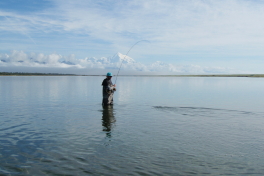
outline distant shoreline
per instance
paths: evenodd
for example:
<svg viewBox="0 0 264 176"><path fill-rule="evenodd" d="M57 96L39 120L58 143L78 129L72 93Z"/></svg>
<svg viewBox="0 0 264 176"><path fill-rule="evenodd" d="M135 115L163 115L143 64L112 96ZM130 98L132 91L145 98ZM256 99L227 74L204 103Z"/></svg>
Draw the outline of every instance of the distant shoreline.
<svg viewBox="0 0 264 176"><path fill-rule="evenodd" d="M264 74L213 74L211 75L138 75L140 76L158 77L252 77L261 78L263 77L264 79ZM136 76L137 76L137 75L133 75ZM129 76L128 74L127 76Z"/></svg>
<svg viewBox="0 0 264 176"><path fill-rule="evenodd" d="M78 76L80 75L71 74L67 74L51 73L33 73L17 72L0 72L0 76Z"/></svg>
<svg viewBox="0 0 264 176"><path fill-rule="evenodd" d="M209 75L118 75L121 76L140 77L248 77L259 78L263 78L264 76L264 74L211 74ZM0 76L106 76L104 75L87 75L69 74L49 73L32 73L14 72L0 72Z"/></svg>

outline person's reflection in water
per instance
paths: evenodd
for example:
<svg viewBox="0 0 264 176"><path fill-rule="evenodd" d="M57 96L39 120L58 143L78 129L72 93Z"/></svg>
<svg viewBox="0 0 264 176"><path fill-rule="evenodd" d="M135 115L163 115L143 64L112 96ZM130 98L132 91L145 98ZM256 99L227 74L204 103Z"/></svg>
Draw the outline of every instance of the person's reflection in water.
<svg viewBox="0 0 264 176"><path fill-rule="evenodd" d="M115 119L113 110L113 106L109 105L107 106L103 106L102 117L102 121L103 131L107 132L106 133L106 136L110 138L111 136L111 131L113 127L116 120Z"/></svg>

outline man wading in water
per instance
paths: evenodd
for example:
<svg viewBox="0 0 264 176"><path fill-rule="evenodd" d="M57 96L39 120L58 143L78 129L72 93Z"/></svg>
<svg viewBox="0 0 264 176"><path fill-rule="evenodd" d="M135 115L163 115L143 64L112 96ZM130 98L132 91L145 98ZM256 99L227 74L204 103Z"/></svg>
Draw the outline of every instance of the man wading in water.
<svg viewBox="0 0 264 176"><path fill-rule="evenodd" d="M115 86L117 85L113 85L112 80L111 82L112 74L113 73L107 73L106 77L103 81L102 83L103 89L102 88L103 98L102 105L113 105L113 96L115 89L116 91Z"/></svg>

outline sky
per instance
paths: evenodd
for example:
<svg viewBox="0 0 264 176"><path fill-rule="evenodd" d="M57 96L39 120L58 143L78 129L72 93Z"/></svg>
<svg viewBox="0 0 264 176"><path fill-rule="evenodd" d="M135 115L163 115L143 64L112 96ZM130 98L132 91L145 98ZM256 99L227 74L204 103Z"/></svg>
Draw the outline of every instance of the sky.
<svg viewBox="0 0 264 176"><path fill-rule="evenodd" d="M264 0L143 0L60 0L0 0L0 71L49 72L91 74L102 74L109 71L115 72L121 63L123 55L133 59L133 63L125 63L121 73L138 74L207 74L264 73ZM112 58L120 55L119 59Z"/></svg>

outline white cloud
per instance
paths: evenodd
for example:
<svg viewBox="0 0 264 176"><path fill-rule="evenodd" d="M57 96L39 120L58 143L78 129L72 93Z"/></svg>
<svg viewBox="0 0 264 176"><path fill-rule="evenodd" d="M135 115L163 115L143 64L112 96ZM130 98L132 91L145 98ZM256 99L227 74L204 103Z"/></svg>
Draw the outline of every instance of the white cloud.
<svg viewBox="0 0 264 176"><path fill-rule="evenodd" d="M264 5L261 1L229 0L218 1L210 0L206 1L198 0L179 1L165 0L125 1L119 0L115 1L69 0L54 0L55 7L30 15L23 15L15 13L0 11L0 16L4 16L7 18L2 21L5 25L0 26L2 30L22 32L23 33L41 31L48 33L61 31L88 35L93 39L98 39L113 43L119 48L129 41L134 41L138 39L147 39L155 43L154 47L160 48L160 50L155 50L154 53L175 53L175 47L179 49L184 48L188 48L210 46L236 46L263 43L264 33L264 10L263 12Z"/></svg>
<svg viewBox="0 0 264 176"><path fill-rule="evenodd" d="M178 40L177 44L197 45L201 45L201 40L206 45L213 42L217 44L230 44L230 41L237 44L244 40L259 39L253 35L257 35L263 37L264 33L263 31L264 24L260 23L263 19L263 4L252 1L230 1L226 0L222 1L203 1L199 0L183 1L157 0L158 1L147 0L143 2L135 0L133 1L110 1L113 3L109 8L105 9L101 6L97 6L91 1L87 1L79 0L74 3L69 3L73 1L66 1L57 0L59 9L67 20L63 25L67 30L85 30L90 33L99 38L113 40L113 37L125 37L127 38L137 36L159 42L174 42Z"/></svg>
<svg viewBox="0 0 264 176"><path fill-rule="evenodd" d="M232 69L222 68L211 68L194 65L181 66L177 66L159 61L154 62L153 64L147 65L137 62L135 60L128 56L118 53L114 57L110 57L94 58L94 57L82 59L76 59L74 55L71 55L67 57L57 54L52 54L48 55L31 53L32 54L27 54L22 51L14 51L9 54L0 54L0 70L5 71L19 72L23 69L23 72L42 72L46 73L51 71L58 73L64 73L87 74L87 70L97 70L94 74L98 74L98 72L106 72L107 70L111 70L117 72L121 66L123 74L185 74L195 74L218 73L231 73ZM11 71L7 69L12 68Z"/></svg>

